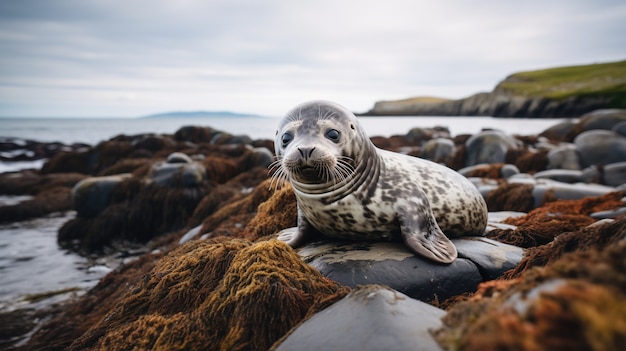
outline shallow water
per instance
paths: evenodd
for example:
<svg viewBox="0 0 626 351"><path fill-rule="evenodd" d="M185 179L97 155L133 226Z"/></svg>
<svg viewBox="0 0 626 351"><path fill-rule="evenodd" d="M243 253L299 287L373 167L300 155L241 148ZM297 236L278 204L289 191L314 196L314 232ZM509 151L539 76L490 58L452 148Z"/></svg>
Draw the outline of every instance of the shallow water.
<svg viewBox="0 0 626 351"><path fill-rule="evenodd" d="M98 280L113 268L104 263L83 257L63 249L58 246L56 238L58 229L67 221L75 217L75 212L71 211L66 213L55 213L48 216L31 220L0 225L0 310L4 311L9 310L28 304L35 303L40 306L59 301L72 295L79 294L96 284ZM3 197L6 203L8 197Z"/></svg>

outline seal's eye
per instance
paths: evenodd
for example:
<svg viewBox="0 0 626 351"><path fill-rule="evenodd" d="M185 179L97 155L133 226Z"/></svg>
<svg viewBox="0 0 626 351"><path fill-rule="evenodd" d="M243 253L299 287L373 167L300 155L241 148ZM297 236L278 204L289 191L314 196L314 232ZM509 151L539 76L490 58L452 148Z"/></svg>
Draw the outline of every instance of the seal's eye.
<svg viewBox="0 0 626 351"><path fill-rule="evenodd" d="M283 147L287 145L288 144L292 141L293 137L290 133L286 133L281 136L282 145Z"/></svg>
<svg viewBox="0 0 626 351"><path fill-rule="evenodd" d="M334 129L331 129L326 132L325 137L334 142L338 142L340 138L340 132Z"/></svg>

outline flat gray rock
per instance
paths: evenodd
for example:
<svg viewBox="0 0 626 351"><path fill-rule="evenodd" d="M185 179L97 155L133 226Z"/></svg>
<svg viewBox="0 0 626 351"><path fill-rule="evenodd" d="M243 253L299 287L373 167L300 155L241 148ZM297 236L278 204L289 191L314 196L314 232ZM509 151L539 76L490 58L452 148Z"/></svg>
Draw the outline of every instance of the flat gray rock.
<svg viewBox="0 0 626 351"><path fill-rule="evenodd" d="M496 278L509 269L515 266L521 260L523 249L479 237L453 239L460 256L449 265L440 264L413 253L402 242L358 242L320 241L308 244L297 250L303 260L327 277L350 287L369 284L380 284L388 286L413 298L424 301L441 300L467 292L475 291L479 283Z"/></svg>
<svg viewBox="0 0 626 351"><path fill-rule="evenodd" d="M385 287L376 285L361 286L336 303L316 314L297 327L279 344L274 346L276 351L293 350L355 350L359 351L378 350L442 350L429 332L442 326L441 318L445 315L444 311L422 302L413 299L401 293Z"/></svg>

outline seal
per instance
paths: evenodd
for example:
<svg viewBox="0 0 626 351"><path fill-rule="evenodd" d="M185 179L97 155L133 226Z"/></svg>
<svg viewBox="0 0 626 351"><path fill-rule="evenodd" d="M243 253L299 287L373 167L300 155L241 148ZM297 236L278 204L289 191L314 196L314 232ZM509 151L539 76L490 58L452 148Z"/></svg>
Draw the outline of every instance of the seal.
<svg viewBox="0 0 626 351"><path fill-rule="evenodd" d="M271 178L275 185L284 180L290 181L297 200L298 214L296 232L281 232L279 239L294 247L313 240L319 235L338 239L384 241L401 239L414 252L437 262L450 263L457 257L456 248L447 236L482 235L486 227L488 210L483 197L468 179L449 168L426 160L379 149L370 141L354 114L340 105L326 101L310 101L295 107L279 122L275 139L275 152L277 159L270 168L275 171Z"/></svg>

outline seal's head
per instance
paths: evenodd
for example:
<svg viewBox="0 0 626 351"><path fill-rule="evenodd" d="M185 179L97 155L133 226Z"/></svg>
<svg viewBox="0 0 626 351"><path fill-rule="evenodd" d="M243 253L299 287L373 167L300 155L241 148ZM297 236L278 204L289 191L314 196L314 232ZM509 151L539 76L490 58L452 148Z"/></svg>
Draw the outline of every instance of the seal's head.
<svg viewBox="0 0 626 351"><path fill-rule="evenodd" d="M336 184L346 180L355 169L355 160L359 159L364 148L371 143L363 131L357 119L352 112L341 106L331 102L321 101L312 101L301 104L290 111L279 123L275 138L275 151L277 158L278 177L285 177L290 180L292 184L325 184L332 183Z"/></svg>

